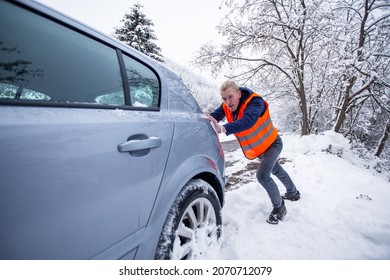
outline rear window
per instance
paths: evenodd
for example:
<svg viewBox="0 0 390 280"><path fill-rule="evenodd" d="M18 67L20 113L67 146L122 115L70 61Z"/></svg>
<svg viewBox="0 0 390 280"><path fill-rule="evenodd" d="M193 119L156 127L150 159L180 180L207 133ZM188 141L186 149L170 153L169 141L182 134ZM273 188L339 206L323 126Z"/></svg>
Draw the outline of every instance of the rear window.
<svg viewBox="0 0 390 280"><path fill-rule="evenodd" d="M124 56L124 62L130 90L131 102L133 106L142 107L150 107L155 108L159 106L159 82L154 72L142 64L127 56Z"/></svg>

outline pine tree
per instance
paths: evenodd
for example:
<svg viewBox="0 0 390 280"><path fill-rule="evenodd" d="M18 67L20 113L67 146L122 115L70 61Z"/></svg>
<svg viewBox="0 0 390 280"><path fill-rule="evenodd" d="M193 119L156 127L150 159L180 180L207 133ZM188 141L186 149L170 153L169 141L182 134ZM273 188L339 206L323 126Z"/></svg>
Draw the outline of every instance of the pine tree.
<svg viewBox="0 0 390 280"><path fill-rule="evenodd" d="M157 39L152 28L154 25L151 20L149 20L141 10L143 6L138 3L136 3L131 9L130 13L126 13L121 21L124 25L115 29L114 37L154 59L161 62L164 62L164 59L160 52L161 52L161 48L157 46L154 42Z"/></svg>

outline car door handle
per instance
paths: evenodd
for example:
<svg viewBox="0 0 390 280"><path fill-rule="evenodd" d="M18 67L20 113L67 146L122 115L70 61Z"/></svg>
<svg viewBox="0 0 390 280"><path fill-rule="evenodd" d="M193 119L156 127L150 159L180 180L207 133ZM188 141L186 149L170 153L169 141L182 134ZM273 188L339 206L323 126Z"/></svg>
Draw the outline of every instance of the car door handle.
<svg viewBox="0 0 390 280"><path fill-rule="evenodd" d="M121 152L129 152L154 148L161 146L161 138L152 137L151 138L145 139L139 140L141 139L134 139L118 145L118 151Z"/></svg>

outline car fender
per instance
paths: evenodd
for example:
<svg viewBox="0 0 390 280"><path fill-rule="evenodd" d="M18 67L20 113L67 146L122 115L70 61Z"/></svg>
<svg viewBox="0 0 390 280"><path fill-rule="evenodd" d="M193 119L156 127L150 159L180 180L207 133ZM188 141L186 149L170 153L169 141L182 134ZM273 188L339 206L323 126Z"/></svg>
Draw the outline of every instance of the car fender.
<svg viewBox="0 0 390 280"><path fill-rule="evenodd" d="M142 241L136 256L137 259L150 259L151 255L154 255L158 240L155 235L160 235L166 218L162 219L160 217L167 217L169 211L177 196L187 182L193 178L204 178L204 176L209 176L214 177L214 183L211 184L218 194L222 207L224 198L224 184L225 180L224 175L219 173L216 163L209 157L205 155L197 155L189 158L184 161L168 179L166 175L163 181L144 234ZM155 240L155 242L151 242L151 240ZM187 174L184 177L183 174Z"/></svg>

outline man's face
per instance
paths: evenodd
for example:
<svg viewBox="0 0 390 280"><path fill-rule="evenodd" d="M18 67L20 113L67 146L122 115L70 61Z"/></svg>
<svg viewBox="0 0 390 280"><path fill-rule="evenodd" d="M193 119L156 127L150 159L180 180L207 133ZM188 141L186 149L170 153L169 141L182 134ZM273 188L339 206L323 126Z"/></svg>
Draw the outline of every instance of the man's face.
<svg viewBox="0 0 390 280"><path fill-rule="evenodd" d="M230 87L225 90L220 92L223 101L228 107L230 110L230 111L234 112L237 110L241 96L241 91L239 90L235 90L234 88Z"/></svg>

